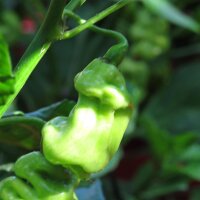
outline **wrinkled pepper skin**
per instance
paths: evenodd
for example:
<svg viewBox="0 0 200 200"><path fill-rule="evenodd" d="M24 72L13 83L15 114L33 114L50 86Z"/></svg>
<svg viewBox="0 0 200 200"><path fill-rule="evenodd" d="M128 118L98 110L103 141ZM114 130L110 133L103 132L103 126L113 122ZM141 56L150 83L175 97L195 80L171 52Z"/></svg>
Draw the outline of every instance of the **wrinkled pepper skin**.
<svg viewBox="0 0 200 200"><path fill-rule="evenodd" d="M69 169L81 178L85 175L97 172L104 168L117 150L119 146L126 128L128 124L131 112L131 107L130 98L126 88L125 81L122 75L114 65L108 63L102 58L97 58L90 63L86 68L75 77L75 87L79 94L78 101L68 117L57 117L48 122L44 127L42 133L43 141L43 152L47 160L52 163L57 165L61 165Z"/></svg>
<svg viewBox="0 0 200 200"><path fill-rule="evenodd" d="M21 157L17 160L14 166L14 171L17 177L14 176L7 178L0 182L0 199L3 200L62 200L77 200L76 195L75 197L74 191L75 183L73 183L73 178L61 167L55 166L48 162L40 152L32 152Z"/></svg>

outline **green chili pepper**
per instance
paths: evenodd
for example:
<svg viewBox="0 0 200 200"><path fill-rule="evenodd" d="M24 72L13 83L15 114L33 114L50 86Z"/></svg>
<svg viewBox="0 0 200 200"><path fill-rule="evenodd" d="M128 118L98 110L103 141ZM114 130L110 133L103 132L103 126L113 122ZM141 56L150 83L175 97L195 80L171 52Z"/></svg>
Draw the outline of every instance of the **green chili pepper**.
<svg viewBox="0 0 200 200"><path fill-rule="evenodd" d="M33 152L21 157L17 161L14 166L14 170L17 177L13 176L3 180L0 184L0 199L3 200L22 200L20 199L27 200L56 200L54 199L61 200L75 200L77 199L74 193L74 187L76 186L76 182L73 177L62 168L51 164L47 161L41 153L37 152Z"/></svg>
<svg viewBox="0 0 200 200"><path fill-rule="evenodd" d="M78 102L68 117L58 117L48 122L44 127L42 132L43 138L43 151L46 159L55 164L59 164L71 169L75 173L79 175L88 174L99 171L104 168L118 148L128 123L131 110L129 106L130 104L130 100L123 77L116 67L112 64L106 63L104 59L100 58L94 60L81 72L75 77L75 87L79 94Z"/></svg>

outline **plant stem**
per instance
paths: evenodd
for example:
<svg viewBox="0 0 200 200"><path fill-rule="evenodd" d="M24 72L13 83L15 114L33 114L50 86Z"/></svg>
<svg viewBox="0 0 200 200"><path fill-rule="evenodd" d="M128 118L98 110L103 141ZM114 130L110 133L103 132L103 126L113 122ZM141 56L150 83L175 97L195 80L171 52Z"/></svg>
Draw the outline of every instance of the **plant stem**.
<svg viewBox="0 0 200 200"><path fill-rule="evenodd" d="M87 29L99 21L116 11L123 7L129 3L134 1L136 0L122 0L120 1L106 9L96 15L85 21L86 22L73 29L65 32L63 35L61 35L59 39L66 39L71 38L75 36L81 32Z"/></svg>
<svg viewBox="0 0 200 200"><path fill-rule="evenodd" d="M88 28L91 29L91 30L115 39L118 43L109 48L103 57L105 59L116 66L120 63L126 52L128 48L128 43L126 38L119 32L108 29L102 28L95 25L92 25ZM74 13L75 12L65 10L64 12L66 12L63 14L72 18L75 19L76 22L80 24L84 24L86 21L87 20L83 19Z"/></svg>
<svg viewBox="0 0 200 200"><path fill-rule="evenodd" d="M16 67L15 74L15 81L16 79L15 88L15 92L11 95L8 98L4 106L0 107L0 118L2 117L22 88L32 72L35 68L38 63L45 54L53 41L55 41L58 35L60 35L61 30L59 24L62 18L62 16L63 10L66 4L66 0L51 0L50 6L47 13L46 17L38 32L28 48L20 60ZM71 0L70 3L75 1L74 7L73 5L71 9L75 9L77 5L79 4L75 2L80 2L82 0Z"/></svg>

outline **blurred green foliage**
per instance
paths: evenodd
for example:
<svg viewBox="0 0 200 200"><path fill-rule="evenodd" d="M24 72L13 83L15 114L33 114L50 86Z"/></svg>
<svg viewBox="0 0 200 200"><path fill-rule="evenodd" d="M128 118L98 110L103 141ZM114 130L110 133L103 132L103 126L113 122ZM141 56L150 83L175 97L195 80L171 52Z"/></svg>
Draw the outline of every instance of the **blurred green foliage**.
<svg viewBox="0 0 200 200"><path fill-rule="evenodd" d="M160 0L158 5L151 7L158 1L152 0L147 3L136 2L122 9L97 25L110 28L120 31L127 37L130 46L127 55L119 67L124 75L134 103L134 112L123 142L122 147L104 171L94 175L92 179L101 178L105 199L114 200L163 200L181 199L200 200L200 105L200 45L198 32L200 17L200 6L198 0L186 0L182 1L174 0ZM101 56L113 42L108 39L89 31L85 31L75 38L68 41L59 42L53 45L33 73L13 105L12 110L21 110L27 114L17 112L10 112L0 123L0 173L0 177L3 178L11 173L12 164L21 154L40 148L40 131L44 122L58 115L65 115L73 108L73 102L64 99L77 100L73 85L73 78L89 61L96 57ZM15 67L17 62L30 42L44 17L49 1L22 1L10 0L8 1L0 1L0 34L4 36L6 41L10 45L12 61ZM96 1L89 1L82 9L77 11L83 18L88 18L109 5L113 1L100 0ZM99 190L93 182L89 188L95 187L94 191L90 189L85 191L95 192ZM122 163L128 158L130 167ZM73 23L69 21L69 28L73 27ZM33 4L34 9L30 9L29 3ZM102 199L102 193L96 198ZM11 66L9 66L9 72L11 76ZM128 179L124 174L129 173Z"/></svg>

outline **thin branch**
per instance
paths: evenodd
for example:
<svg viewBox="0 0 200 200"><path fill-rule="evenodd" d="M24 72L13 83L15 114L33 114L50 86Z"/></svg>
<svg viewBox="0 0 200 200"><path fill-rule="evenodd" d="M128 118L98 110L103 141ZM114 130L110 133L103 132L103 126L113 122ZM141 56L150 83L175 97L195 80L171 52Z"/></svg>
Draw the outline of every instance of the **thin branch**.
<svg viewBox="0 0 200 200"><path fill-rule="evenodd" d="M57 39L63 40L61 39L66 39L71 38L75 36L81 32L87 29L99 21L116 11L123 7L129 3L134 1L136 0L123 0L119 1L115 4L106 9L87 20L83 23L75 28L71 30L67 31L63 34Z"/></svg>

